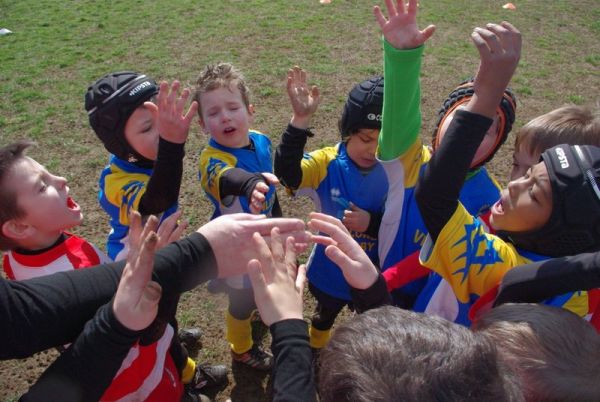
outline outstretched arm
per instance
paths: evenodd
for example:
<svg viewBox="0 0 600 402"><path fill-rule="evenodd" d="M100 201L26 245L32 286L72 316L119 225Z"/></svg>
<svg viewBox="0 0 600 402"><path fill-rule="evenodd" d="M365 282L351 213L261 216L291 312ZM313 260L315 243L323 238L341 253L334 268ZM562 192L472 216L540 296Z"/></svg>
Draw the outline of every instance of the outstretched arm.
<svg viewBox="0 0 600 402"><path fill-rule="evenodd" d="M135 342L142 330L148 327L156 317L161 293L161 286L152 280L152 274L154 251L158 241L156 233L157 219L151 219L137 238L131 237L131 246L123 272L113 301L102 307L86 325L83 331L74 342L42 375L29 391L19 400L26 401L35 401L51 399L60 394L60 401L85 401L98 400L110 384L131 347Z"/></svg>
<svg viewBox="0 0 600 402"><path fill-rule="evenodd" d="M403 0L397 1L395 6L393 0L385 0L389 18L385 17L379 6L374 6L374 14L382 31L384 39L384 75L385 79L382 129L379 138L378 157L384 161L396 159L407 151L410 146L417 140L421 124L419 72L423 45L435 31L435 26L431 25L420 31L416 23L417 7L417 0L410 0L406 7Z"/></svg>
<svg viewBox="0 0 600 402"><path fill-rule="evenodd" d="M178 200L183 169L184 146L187 139L190 124L197 110L197 102L193 101L184 116L184 107L190 95L190 90L186 88L182 91L181 96L177 96L180 86L179 81L173 81L170 90L167 82L161 82L157 103L147 102L143 105L154 114L160 135L158 153L154 166L152 175L140 200L138 209L142 215L159 214L165 211Z"/></svg>
<svg viewBox="0 0 600 402"><path fill-rule="evenodd" d="M276 150L274 162L274 171L277 177L279 177L285 187L293 190L297 189L302 180L302 174L301 163L304 152L304 148L308 136L312 136L312 133L308 130L312 116L316 112L320 99L319 89L314 85L309 89L307 82L306 72L299 67L296 66L288 71L287 82L287 91L293 111L293 115L283 135L280 143Z"/></svg>
<svg viewBox="0 0 600 402"><path fill-rule="evenodd" d="M274 354L275 364L273 372L273 383L274 401L314 401L316 393L312 365L312 356L308 336L307 325L302 316L303 304L303 291L306 274L305 266L296 267L296 252L292 238L281 236L279 229L275 228L271 231L271 243L270 248L258 233L253 236L254 247L259 251L259 258L248 262L248 270L254 291L255 300L262 319L270 328L273 340L272 349Z"/></svg>
<svg viewBox="0 0 600 402"><path fill-rule="evenodd" d="M430 161L417 187L415 196L426 227L434 243L442 229L450 219L458 206L458 198L473 157L491 123L497 107L508 84L518 64L521 48L521 36L518 30L508 23L504 22L500 25L488 24L486 29L476 27L471 37L480 54L480 66L474 82L475 94L466 106L466 110L458 110L440 146Z"/></svg>

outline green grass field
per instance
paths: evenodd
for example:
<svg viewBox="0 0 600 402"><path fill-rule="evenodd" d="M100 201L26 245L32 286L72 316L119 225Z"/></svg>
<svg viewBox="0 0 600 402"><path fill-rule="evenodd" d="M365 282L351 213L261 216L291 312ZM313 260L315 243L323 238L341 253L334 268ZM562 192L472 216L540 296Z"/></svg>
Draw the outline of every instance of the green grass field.
<svg viewBox="0 0 600 402"><path fill-rule="evenodd" d="M103 247L109 223L96 202L98 176L108 156L89 127L82 98L88 85L106 73L119 70L137 70L160 80L178 79L192 86L204 64L220 61L231 61L246 74L256 111L255 128L270 134L275 145L291 114L285 91L286 71L295 64L308 71L310 81L320 87L323 99L314 121L316 135L309 143L307 151L338 141L337 122L345 97L353 84L383 70L379 30L371 11L373 4L383 5L383 0L334 0L326 6L315 0L277 1L257 0L233 1L184 0L160 1L122 0L108 1L0 0L0 28L8 28L14 33L0 37L0 146L21 138L34 139L39 146L29 153L53 172L68 177L72 193L85 210L85 223L74 231ZM596 0L516 0L517 11L503 10L504 0L420 0L420 25L437 24L437 31L426 47L422 71L423 139L429 139L439 104L457 83L476 72L477 54L468 37L475 26L507 19L522 31L524 44L521 62L511 86L518 96L517 127L536 116L567 103L594 105L600 101L600 3ZM230 362L223 336L223 298L209 296L201 289L184 296L180 318L187 324L201 325L214 339L206 342L199 356L212 362ZM197 183L197 157L206 139L195 124L188 143L181 203L193 228L208 220L211 210ZM52 356L43 355L25 361L0 363L0 400L8 401L26 390ZM223 401L228 394L236 401L266 400L265 393L247 391L246 382L264 387L269 378L243 382L244 373L234 373L235 383L216 398ZM512 139L508 141L490 167L503 183L511 166ZM284 212L302 217L310 207L299 201L289 201L282 191Z"/></svg>

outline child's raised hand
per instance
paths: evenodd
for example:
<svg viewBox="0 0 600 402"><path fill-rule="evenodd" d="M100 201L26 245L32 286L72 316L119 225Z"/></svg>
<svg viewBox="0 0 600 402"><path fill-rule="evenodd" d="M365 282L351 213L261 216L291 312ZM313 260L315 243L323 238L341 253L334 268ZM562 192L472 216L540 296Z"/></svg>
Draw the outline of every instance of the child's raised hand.
<svg viewBox="0 0 600 402"><path fill-rule="evenodd" d="M185 105L190 95L190 90L186 87L178 97L178 93L180 88L180 82L176 80L172 83L170 89L168 83L164 81L160 83L159 92L156 104L149 102L143 103L154 114L156 123L161 137L169 142L182 144L187 140L190 124L197 112L198 106L196 101L192 102L186 114L183 114Z"/></svg>
<svg viewBox="0 0 600 402"><path fill-rule="evenodd" d="M158 242L156 248L157 250L175 241L179 240L187 228L188 224L187 220L180 220L183 211L179 209L161 222L159 227L157 231Z"/></svg>
<svg viewBox="0 0 600 402"><path fill-rule="evenodd" d="M431 37L435 30L435 25L430 25L423 30L419 30L416 22L417 6L417 0L409 0L407 5L404 4L404 0L397 0L395 6L393 0L385 0L387 10L389 15L389 19L386 18L379 6L374 6L373 11L381 29L385 39L396 49L411 49L419 47Z"/></svg>
<svg viewBox="0 0 600 402"><path fill-rule="evenodd" d="M293 111L293 116L290 123L297 128L304 129L308 128L311 117L317 109L320 99L320 95L318 87L312 86L309 91L306 78L306 72L296 65L288 71L287 80L287 91Z"/></svg>
<svg viewBox="0 0 600 402"><path fill-rule="evenodd" d="M500 24L487 24L485 28L475 28L471 37L480 54L480 65L474 81L474 88L475 94L467 106L467 110L492 118L496 114L496 109L517 67L521 52L521 33L507 21Z"/></svg>
<svg viewBox="0 0 600 402"><path fill-rule="evenodd" d="M308 228L324 233L330 237L318 235L311 235L312 241L326 246L325 253L328 258L332 261L341 269L345 279L351 287L362 290L371 287L377 279L379 274L377 269L361 247L352 237L341 221L329 215L312 212L308 224Z"/></svg>
<svg viewBox="0 0 600 402"><path fill-rule="evenodd" d="M344 211L344 217L342 222L347 229L363 233L367 230L370 222L370 213L362 209L351 203L349 209Z"/></svg>
<svg viewBox="0 0 600 402"><path fill-rule="evenodd" d="M158 219L152 215L147 221L146 225L142 227L140 214L135 211L130 214L131 229L130 234L130 247L127 258L127 263L123 271L113 302L113 311L118 321L126 328L137 331L147 328L155 320L158 310L158 306L162 291L160 285L152 280L154 255L158 238L155 232L158 225Z"/></svg>
<svg viewBox="0 0 600 402"><path fill-rule="evenodd" d="M303 303L303 291L306 275L306 269L304 265L297 267L296 260L296 251L293 238L281 236L279 229L276 227L271 230L270 247L259 233L254 233L252 239L254 246L258 253L259 257L248 262L248 271L254 292L255 301L261 317L265 324L269 326L276 322L287 319L302 319Z"/></svg>
<svg viewBox="0 0 600 402"><path fill-rule="evenodd" d="M265 172L260 174L265 178L266 182L259 182L255 185L250 202L249 206L252 213L257 214L261 213L264 207L264 203L266 199L266 195L269 190L269 185L278 185L279 181L277 177L271 173Z"/></svg>

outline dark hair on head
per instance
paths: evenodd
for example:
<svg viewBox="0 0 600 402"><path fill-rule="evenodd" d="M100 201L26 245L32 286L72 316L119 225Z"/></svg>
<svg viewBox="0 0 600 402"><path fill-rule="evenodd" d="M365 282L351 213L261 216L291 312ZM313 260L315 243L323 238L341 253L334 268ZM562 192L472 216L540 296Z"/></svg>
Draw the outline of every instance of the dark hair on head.
<svg viewBox="0 0 600 402"><path fill-rule="evenodd" d="M201 95L219 88L225 88L230 89L236 86L240 92L244 104L247 109L250 107L250 90L241 71L236 68L230 63L221 62L216 64L210 64L205 66L197 80L194 93L194 99L198 104L198 115L202 119L202 102L200 101Z"/></svg>
<svg viewBox="0 0 600 402"><path fill-rule="evenodd" d="M337 328L329 343L322 351L320 357L319 393L322 401L382 402L393 401L523 401L522 396L515 383L497 359L496 348L490 340L463 327L441 318L411 312L394 307L386 306L366 312Z"/></svg>
<svg viewBox="0 0 600 402"><path fill-rule="evenodd" d="M520 381L519 385L528 401L597 401L600 394L600 382L597 377L600 370L600 336L593 326L575 314L562 308L535 304L505 304L494 308L480 317L473 325L474 330L487 337L495 344L498 349L500 359L514 372Z"/></svg>
<svg viewBox="0 0 600 402"><path fill-rule="evenodd" d="M19 208L16 195L15 189L8 187L5 182L6 178L17 161L25 157L25 151L30 147L35 145L35 143L27 140L21 140L0 148L0 188L3 188L0 192L0 250L4 251L15 248L17 245L13 240L5 236L1 229L4 223L12 219L16 219L20 218L24 215L24 211Z"/></svg>
<svg viewBox="0 0 600 402"><path fill-rule="evenodd" d="M515 150L523 149L531 155L540 154L546 150L560 144L579 145L591 145L600 146L600 110L593 110L585 106L567 105L535 118L523 126L517 133L515 141Z"/></svg>

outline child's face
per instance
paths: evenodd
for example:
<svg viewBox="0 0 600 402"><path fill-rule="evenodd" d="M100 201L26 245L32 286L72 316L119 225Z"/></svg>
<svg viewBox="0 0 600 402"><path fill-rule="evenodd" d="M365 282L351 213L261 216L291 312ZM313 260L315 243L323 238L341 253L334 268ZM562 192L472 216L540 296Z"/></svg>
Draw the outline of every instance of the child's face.
<svg viewBox="0 0 600 402"><path fill-rule="evenodd" d="M69 195L69 189L66 178L50 174L44 167L29 157L23 157L12 166L10 173L7 177L6 186L14 190L18 205L25 213L24 217L18 219L19 223L29 225L36 229L37 233L45 235L58 235L63 231L78 225L84 220L80 207Z"/></svg>
<svg viewBox="0 0 600 402"><path fill-rule="evenodd" d="M240 148L249 145L249 138L248 133L253 120L253 109L252 104L247 108L243 101L242 96L239 90L235 85L230 88L221 87L202 94L200 98L202 113L202 117L199 122L203 130L209 134L218 143L223 146L231 148Z"/></svg>
<svg viewBox="0 0 600 402"><path fill-rule="evenodd" d="M514 180L522 176L526 173L529 168L538 163L541 155L535 151L529 151L529 147L525 144L520 144L519 149L515 149L513 153L513 162L512 169L510 175L510 180Z"/></svg>
<svg viewBox="0 0 600 402"><path fill-rule="evenodd" d="M131 115L127 121L124 130L125 138L132 148L141 155L150 160L156 160L158 152L159 142L159 131L153 113L147 108L142 105L137 108Z"/></svg>
<svg viewBox="0 0 600 402"><path fill-rule="evenodd" d="M477 165L487 157L494 149L498 135L498 126L499 116L496 115L491 126L486 133L472 160L471 166ZM438 133L439 143L441 141L454 117L456 110L460 110L465 108L464 106L460 106L448 115L441 126Z"/></svg>
<svg viewBox="0 0 600 402"><path fill-rule="evenodd" d="M539 162L528 170L524 176L510 182L506 189L502 190L500 200L492 206L490 222L495 229L516 232L523 232L538 229L548 221L552 211L552 191L545 162Z"/></svg>
<svg viewBox="0 0 600 402"><path fill-rule="evenodd" d="M379 132L381 130L375 129L360 129L359 131L349 137L346 144L346 148L348 155L352 161L362 168L369 168L373 166L377 163L376 154Z"/></svg>

